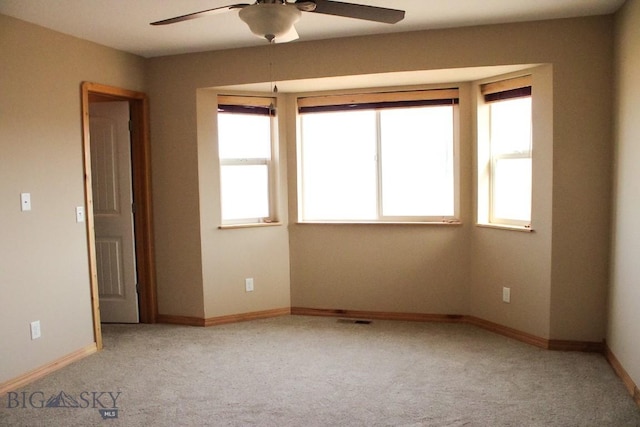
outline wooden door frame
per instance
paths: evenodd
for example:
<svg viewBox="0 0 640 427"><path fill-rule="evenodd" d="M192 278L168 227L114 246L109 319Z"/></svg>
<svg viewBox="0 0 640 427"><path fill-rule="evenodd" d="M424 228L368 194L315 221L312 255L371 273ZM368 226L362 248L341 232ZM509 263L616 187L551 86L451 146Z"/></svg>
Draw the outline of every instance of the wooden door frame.
<svg viewBox="0 0 640 427"><path fill-rule="evenodd" d="M92 186L89 114L89 105L92 100L113 101L125 101L129 102L132 125L131 129L132 181L135 209L134 217L136 265L138 280L139 319L141 323L155 323L157 315L157 295L155 261L151 186L151 167L149 125L149 108L147 94L84 81L81 86L82 102L83 152L84 170L84 186L86 205L86 227L89 257L90 282L93 318L94 338L98 349L102 349L102 338L97 277L97 269Z"/></svg>

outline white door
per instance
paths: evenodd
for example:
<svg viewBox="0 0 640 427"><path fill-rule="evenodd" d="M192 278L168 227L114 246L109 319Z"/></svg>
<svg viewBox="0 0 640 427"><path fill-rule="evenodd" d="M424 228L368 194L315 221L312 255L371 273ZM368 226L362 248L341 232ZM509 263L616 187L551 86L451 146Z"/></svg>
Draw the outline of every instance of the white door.
<svg viewBox="0 0 640 427"><path fill-rule="evenodd" d="M139 322L138 311L137 278L135 259L131 159L130 135L129 126L130 117L128 101L98 102L90 104L90 138L92 185L100 314L102 322L135 323Z"/></svg>

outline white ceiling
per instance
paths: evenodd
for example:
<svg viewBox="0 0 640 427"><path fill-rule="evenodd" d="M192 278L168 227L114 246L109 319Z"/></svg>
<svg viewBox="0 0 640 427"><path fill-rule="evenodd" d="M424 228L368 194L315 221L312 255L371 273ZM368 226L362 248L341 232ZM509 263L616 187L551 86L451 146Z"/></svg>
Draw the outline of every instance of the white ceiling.
<svg viewBox="0 0 640 427"><path fill-rule="evenodd" d="M239 3L251 3L251 0L23 0L0 0L0 13L11 16L90 41L146 57L260 45L268 43L251 34L236 11L165 26L149 26L150 22L199 11ZM487 24L607 14L615 12L626 0L394 0L351 0L347 2L406 10L406 18L399 23L392 25L304 12L296 27L302 41L361 35Z"/></svg>

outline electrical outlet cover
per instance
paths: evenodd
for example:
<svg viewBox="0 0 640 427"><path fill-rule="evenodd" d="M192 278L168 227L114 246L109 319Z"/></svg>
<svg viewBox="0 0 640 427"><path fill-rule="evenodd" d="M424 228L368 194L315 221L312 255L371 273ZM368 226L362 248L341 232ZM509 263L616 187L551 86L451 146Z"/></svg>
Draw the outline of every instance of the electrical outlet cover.
<svg viewBox="0 0 640 427"><path fill-rule="evenodd" d="M34 340L40 338L41 334L40 323L40 321L35 321L30 323L31 333L31 339Z"/></svg>
<svg viewBox="0 0 640 427"><path fill-rule="evenodd" d="M31 209L31 194L29 193L21 193L21 210L24 211L30 211Z"/></svg>

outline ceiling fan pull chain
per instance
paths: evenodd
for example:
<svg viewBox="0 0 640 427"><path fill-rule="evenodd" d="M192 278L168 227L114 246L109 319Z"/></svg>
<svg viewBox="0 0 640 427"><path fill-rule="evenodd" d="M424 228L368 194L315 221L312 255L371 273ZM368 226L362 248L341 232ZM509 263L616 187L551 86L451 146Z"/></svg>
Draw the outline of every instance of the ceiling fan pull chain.
<svg viewBox="0 0 640 427"><path fill-rule="evenodd" d="M274 81L273 72L273 53L275 42L275 38L273 38L268 42L270 43L269 52L269 75L271 83L271 92L273 93L277 93L278 91L277 85Z"/></svg>

